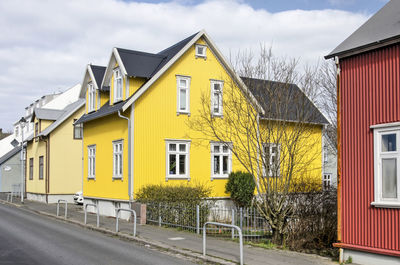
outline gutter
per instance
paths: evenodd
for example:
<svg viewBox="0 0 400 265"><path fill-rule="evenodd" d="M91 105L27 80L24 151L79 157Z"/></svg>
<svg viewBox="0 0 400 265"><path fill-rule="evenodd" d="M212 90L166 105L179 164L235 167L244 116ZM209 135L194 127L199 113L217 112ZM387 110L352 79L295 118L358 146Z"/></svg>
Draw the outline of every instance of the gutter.
<svg viewBox="0 0 400 265"><path fill-rule="evenodd" d="M121 114L121 110L118 110L118 116L123 119L126 119L128 122L128 191L129 201L131 202L133 201L132 182L133 184L132 178L132 174L131 159L132 155L131 144L132 141L131 136L131 130L132 132L131 125L131 119Z"/></svg>

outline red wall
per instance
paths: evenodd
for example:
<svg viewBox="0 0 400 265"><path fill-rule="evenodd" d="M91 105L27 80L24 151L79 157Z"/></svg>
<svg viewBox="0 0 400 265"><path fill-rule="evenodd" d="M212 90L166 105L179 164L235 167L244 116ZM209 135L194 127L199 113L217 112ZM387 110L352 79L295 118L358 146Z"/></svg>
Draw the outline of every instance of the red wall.
<svg viewBox="0 0 400 265"><path fill-rule="evenodd" d="M400 251L400 209L377 208L370 205L374 200L374 181L373 130L369 129L370 125L400 121L400 45L396 45L358 55L341 59L340 89L341 149L342 221L341 225L342 243L386 250Z"/></svg>

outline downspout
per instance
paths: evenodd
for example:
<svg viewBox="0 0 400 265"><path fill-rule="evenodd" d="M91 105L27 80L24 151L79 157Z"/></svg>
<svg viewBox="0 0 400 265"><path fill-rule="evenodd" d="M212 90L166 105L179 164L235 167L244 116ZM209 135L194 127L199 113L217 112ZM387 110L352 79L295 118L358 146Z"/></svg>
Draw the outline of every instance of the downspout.
<svg viewBox="0 0 400 265"><path fill-rule="evenodd" d="M128 189L129 203L130 205L133 200L131 184L132 182L131 175L132 177L131 170L132 172L131 165L131 122L130 118L126 117L121 114L121 110L118 111L118 116L121 118L126 119L128 122Z"/></svg>
<svg viewBox="0 0 400 265"><path fill-rule="evenodd" d="M82 196L83 198L83 189L84 173L84 140L83 135L84 131L83 127L84 125L82 122L82 142L81 140L82 146L81 144L82 148L82 171L81 169L82 173L82 181L81 186Z"/></svg>
<svg viewBox="0 0 400 265"><path fill-rule="evenodd" d="M341 184L341 115L340 108L341 110L340 99L340 67L339 58L335 56L335 62L337 70L337 126L337 219L338 223L337 236L338 242L342 242L342 236L341 232L342 226L342 214L341 201L342 203L341 196L342 191Z"/></svg>

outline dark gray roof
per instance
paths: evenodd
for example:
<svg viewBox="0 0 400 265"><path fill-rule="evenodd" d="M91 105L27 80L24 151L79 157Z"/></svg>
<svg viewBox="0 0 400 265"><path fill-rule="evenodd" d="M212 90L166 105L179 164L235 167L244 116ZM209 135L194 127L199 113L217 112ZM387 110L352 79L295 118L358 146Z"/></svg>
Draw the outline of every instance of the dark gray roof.
<svg viewBox="0 0 400 265"><path fill-rule="evenodd" d="M274 120L297 121L303 121L309 123L324 124L328 124L328 121L310 100L301 90L297 85L252 78L240 77L266 113L262 117L262 118Z"/></svg>
<svg viewBox="0 0 400 265"><path fill-rule="evenodd" d="M149 79L154 75L166 64L192 39L197 35L197 33L192 35L162 51L156 54L143 52L139 51L116 48L119 54L128 75L131 76L140 77Z"/></svg>
<svg viewBox="0 0 400 265"><path fill-rule="evenodd" d="M39 136L46 136L59 126L61 124L74 113L78 110L83 106L85 105L85 99L78 99L78 100L68 105L63 109L63 113L61 116L57 118L57 120L50 125L39 134Z"/></svg>
<svg viewBox="0 0 400 265"><path fill-rule="evenodd" d="M0 158L0 165L2 164L11 158L15 155L19 153L17 152L20 152L21 148L21 146L18 146L14 148L10 151L1 157Z"/></svg>
<svg viewBox="0 0 400 265"><path fill-rule="evenodd" d="M82 115L75 123L76 124L83 123L96 119L106 116L110 115L117 112L122 109L122 107L126 101L122 101L112 105L109 104L109 101L108 101L97 111Z"/></svg>
<svg viewBox="0 0 400 265"><path fill-rule="evenodd" d="M346 39L328 55L324 57L327 59L336 56L347 55L345 54L356 52L362 49L374 48L372 46L378 45L398 39L400 40L400 0L391 0L382 8Z"/></svg>
<svg viewBox="0 0 400 265"><path fill-rule="evenodd" d="M128 75L130 76L146 78L150 78L155 70L165 58L165 56L137 51L117 48L119 54Z"/></svg>
<svg viewBox="0 0 400 265"><path fill-rule="evenodd" d="M105 71L106 71L106 67L102 66L94 65L90 65L91 68L98 88L101 86Z"/></svg>
<svg viewBox="0 0 400 265"><path fill-rule="evenodd" d="M105 92L109 92L110 90L110 86L104 86L100 89Z"/></svg>
<svg viewBox="0 0 400 265"><path fill-rule="evenodd" d="M33 121L36 116L38 119L49 120L57 120L64 112L64 110L51 109L41 108L36 108L34 111L34 113L31 118L31 121Z"/></svg>

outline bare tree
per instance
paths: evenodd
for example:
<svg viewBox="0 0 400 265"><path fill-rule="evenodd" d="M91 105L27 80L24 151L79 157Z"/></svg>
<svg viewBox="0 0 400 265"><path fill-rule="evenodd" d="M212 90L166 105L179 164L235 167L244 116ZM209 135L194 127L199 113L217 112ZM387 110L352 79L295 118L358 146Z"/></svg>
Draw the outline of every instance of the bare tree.
<svg viewBox="0 0 400 265"><path fill-rule="evenodd" d="M334 147L338 150L336 146L337 140L337 86L336 82L337 72L336 66L333 60L322 62L319 72L318 78L319 86L318 106L323 112L327 118L330 124L326 128L326 132Z"/></svg>
<svg viewBox="0 0 400 265"><path fill-rule="evenodd" d="M246 171L253 175L256 184L257 198L254 203L260 212L268 221L273 231L273 242L280 244L284 243L289 219L294 217L294 203L291 199L290 193L308 191L318 189L321 184L320 177L317 159L321 159L321 140L319 136L322 128L317 124L326 121L308 98L315 95L315 71L309 68L302 72L297 71L298 60L276 59L272 54L271 50L261 46L260 53L256 59L251 52L240 53L235 59L235 72L242 77L238 80L225 81L222 94L217 90L210 93L204 93L201 97L201 109L188 121L188 125L195 131L200 133L206 142L213 141L223 142ZM219 108L223 108L222 116L217 114ZM300 90L296 83L302 85Z"/></svg>

